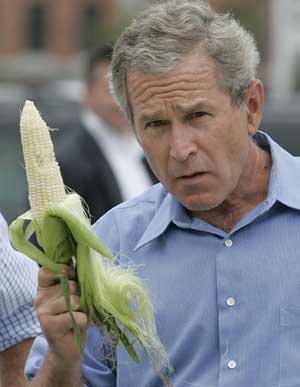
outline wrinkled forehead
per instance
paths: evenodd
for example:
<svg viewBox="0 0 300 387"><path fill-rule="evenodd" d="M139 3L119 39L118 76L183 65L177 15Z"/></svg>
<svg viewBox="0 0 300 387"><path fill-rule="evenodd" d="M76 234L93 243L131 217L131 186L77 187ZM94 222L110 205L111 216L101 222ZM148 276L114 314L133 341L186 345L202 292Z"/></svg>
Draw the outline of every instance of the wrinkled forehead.
<svg viewBox="0 0 300 387"><path fill-rule="evenodd" d="M184 98L192 98L199 93L204 93L208 90L215 89L221 89L221 84L214 61L207 56L191 55L183 60L173 69L164 73L146 73L140 70L132 69L127 75L127 88L128 98L133 113L136 108L146 109L159 99Z"/></svg>

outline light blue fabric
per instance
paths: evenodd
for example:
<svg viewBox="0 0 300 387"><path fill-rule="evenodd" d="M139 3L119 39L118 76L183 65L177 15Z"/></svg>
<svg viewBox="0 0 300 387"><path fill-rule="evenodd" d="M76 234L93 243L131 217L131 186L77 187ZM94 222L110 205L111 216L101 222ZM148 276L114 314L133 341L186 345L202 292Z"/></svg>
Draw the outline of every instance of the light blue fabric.
<svg viewBox="0 0 300 387"><path fill-rule="evenodd" d="M38 268L37 264L22 254L15 251L12 247L9 240L7 223L0 213L0 352L26 339L34 337L42 332L41 331L35 312L33 300L36 293Z"/></svg>
<svg viewBox="0 0 300 387"><path fill-rule="evenodd" d="M255 137L262 146L270 145L273 163L268 195L267 199L242 218L229 234L199 219L191 218L178 202L158 184L136 199L120 205L112 210L94 225L95 231L115 253L119 254L121 261L132 261L148 288L154 304L159 335L167 350L175 370L172 381L174 387L300 387L300 160L290 155L264 134L260 133ZM117 354L117 372L111 372L109 361L105 361L100 351L102 341L96 328L90 327L83 367L86 386L99 387L161 387L162 383L143 355L141 365L134 364L123 349L119 348ZM28 376L33 375L39 367L46 349L45 339L40 337L32 351L26 368Z"/></svg>

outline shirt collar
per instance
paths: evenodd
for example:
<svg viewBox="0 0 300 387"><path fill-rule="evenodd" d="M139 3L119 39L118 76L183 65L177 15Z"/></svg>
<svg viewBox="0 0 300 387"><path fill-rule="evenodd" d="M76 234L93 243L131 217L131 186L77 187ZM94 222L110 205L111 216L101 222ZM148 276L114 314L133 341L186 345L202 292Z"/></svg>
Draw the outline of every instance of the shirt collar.
<svg viewBox="0 0 300 387"><path fill-rule="evenodd" d="M260 147L269 147L272 158L272 165L267 201L273 202L278 201L287 206L295 209L300 210L300 194L298 186L300 179L300 158L293 156L289 153L273 140L265 133L258 131L255 137L255 139Z"/></svg>
<svg viewBox="0 0 300 387"><path fill-rule="evenodd" d="M267 201L272 204L277 200L287 206L300 210L300 194L296 183L300 181L300 158L292 156L280 146L265 133L258 131L255 136L255 140L260 147L269 149L272 157L272 166L268 194ZM173 195L167 193L157 210L155 214L136 246L135 249L136 250L162 234L167 228L171 222L181 228L191 228L193 220L184 208Z"/></svg>
<svg viewBox="0 0 300 387"><path fill-rule="evenodd" d="M184 207L180 204L174 196L169 193L167 193L165 197L164 197L155 214L142 236L138 242L134 250L138 249L142 246L154 239L163 233L167 228L171 222L175 223L177 225L182 228L188 228L191 223L191 218L188 214Z"/></svg>

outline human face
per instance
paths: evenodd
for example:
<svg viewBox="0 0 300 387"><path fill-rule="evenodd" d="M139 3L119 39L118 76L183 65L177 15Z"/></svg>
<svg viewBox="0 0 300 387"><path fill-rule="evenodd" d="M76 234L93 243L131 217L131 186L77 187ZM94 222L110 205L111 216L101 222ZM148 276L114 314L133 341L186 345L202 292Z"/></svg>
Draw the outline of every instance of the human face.
<svg viewBox="0 0 300 387"><path fill-rule="evenodd" d="M93 81L87 86L86 93L85 103L88 109L94 112L115 130L121 133L126 133L130 130L128 121L125 116L121 111L114 100L110 92L107 78L107 74L109 66L109 62L100 62L93 68Z"/></svg>
<svg viewBox="0 0 300 387"><path fill-rule="evenodd" d="M218 207L231 195L237 190L238 184L244 171L249 163L249 155L252 142L251 137L256 129L248 120L248 109L233 105L230 95L221 86L213 61L207 57L200 57L196 53L186 58L173 70L163 75L151 75L138 72L132 72L128 74L128 92L133 114L133 119L137 137L154 172L163 185L189 210L193 212L207 210Z"/></svg>

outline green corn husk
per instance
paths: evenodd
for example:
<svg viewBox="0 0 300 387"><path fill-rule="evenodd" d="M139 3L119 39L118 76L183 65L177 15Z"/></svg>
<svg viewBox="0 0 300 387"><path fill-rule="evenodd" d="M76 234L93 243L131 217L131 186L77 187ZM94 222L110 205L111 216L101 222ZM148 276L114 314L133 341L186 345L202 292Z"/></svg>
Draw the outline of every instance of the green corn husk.
<svg viewBox="0 0 300 387"><path fill-rule="evenodd" d="M76 193L66 193L58 165L55 159L53 146L47 126L40 116L32 102L26 101L21 117L21 136L28 184L29 198L31 210L20 216L10 225L10 237L15 248L30 257L42 266L59 275L64 292L69 312L72 318L74 331L79 351L83 354L83 347L79 329L73 316L70 301L70 294L68 282L61 271L59 264L69 264L72 257L76 258L77 275L80 289L80 310L87 313L95 324L106 328L117 344L121 342L133 360L138 363L139 359L135 346L140 345L145 351L150 360L156 367L159 362L159 369L170 372L171 368L166 352L157 335L155 320L151 302L142 282L135 274L133 269L120 265L112 253L94 234L89 220L84 210L81 199ZM163 371L158 371L164 384L170 386L169 379ZM34 232L41 250L28 240Z"/></svg>

